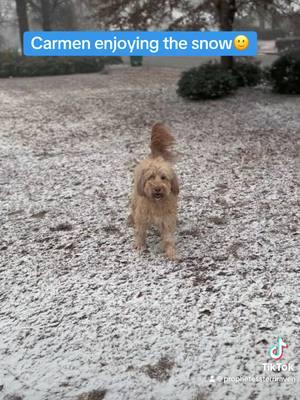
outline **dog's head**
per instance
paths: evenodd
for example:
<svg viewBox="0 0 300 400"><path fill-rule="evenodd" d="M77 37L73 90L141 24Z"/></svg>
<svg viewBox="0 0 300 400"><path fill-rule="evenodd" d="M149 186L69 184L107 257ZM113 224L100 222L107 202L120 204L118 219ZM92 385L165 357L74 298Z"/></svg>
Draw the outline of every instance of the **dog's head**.
<svg viewBox="0 0 300 400"><path fill-rule="evenodd" d="M144 196L154 201L160 201L166 198L172 194L178 195L179 191L179 186L178 179L175 173L169 164L163 161L152 162L152 163L142 169L139 175L137 183L137 190L139 195Z"/></svg>

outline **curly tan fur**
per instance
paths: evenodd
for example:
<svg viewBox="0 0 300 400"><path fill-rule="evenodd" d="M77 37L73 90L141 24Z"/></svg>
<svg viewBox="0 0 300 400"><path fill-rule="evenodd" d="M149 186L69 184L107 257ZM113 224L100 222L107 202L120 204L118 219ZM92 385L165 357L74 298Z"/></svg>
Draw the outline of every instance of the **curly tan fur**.
<svg viewBox="0 0 300 400"><path fill-rule="evenodd" d="M135 247L140 250L145 247L147 230L151 225L155 225L159 228L161 236L163 249L167 257L173 260L177 258L176 253L174 236L176 227L177 213L177 203L179 191L179 186L177 177L170 161L173 157L169 147L175 143L175 140L163 123L157 123L152 127L151 146L151 153L148 158L140 162L135 169L134 178L134 185L132 199L132 213L129 218L135 228Z"/></svg>

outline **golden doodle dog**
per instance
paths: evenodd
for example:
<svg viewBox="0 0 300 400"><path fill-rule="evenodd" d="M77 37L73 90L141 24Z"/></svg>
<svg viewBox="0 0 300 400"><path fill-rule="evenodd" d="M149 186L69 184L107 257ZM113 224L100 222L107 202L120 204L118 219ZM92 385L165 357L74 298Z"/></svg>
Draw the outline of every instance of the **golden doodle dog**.
<svg viewBox="0 0 300 400"><path fill-rule="evenodd" d="M135 231L135 246L138 250L142 250L146 244L147 229L152 225L158 226L162 241L162 246L166 256L172 260L177 259L176 253L174 236L176 227L177 215L177 206L179 190L179 186L178 179L171 163L174 157L169 148L176 142L168 129L163 123L157 123L152 127L151 144L151 153L148 158L140 162L135 169L134 176L134 185L131 205L132 211L130 218L130 222L134 225Z"/></svg>

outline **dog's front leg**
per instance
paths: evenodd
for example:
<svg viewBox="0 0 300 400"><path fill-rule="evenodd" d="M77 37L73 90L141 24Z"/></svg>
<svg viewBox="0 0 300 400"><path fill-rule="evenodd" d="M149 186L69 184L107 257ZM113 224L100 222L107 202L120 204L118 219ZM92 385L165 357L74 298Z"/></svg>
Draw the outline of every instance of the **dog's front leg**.
<svg viewBox="0 0 300 400"><path fill-rule="evenodd" d="M146 245L147 224L141 221L135 221L135 248L139 250L142 250Z"/></svg>
<svg viewBox="0 0 300 400"><path fill-rule="evenodd" d="M175 260L177 259L177 255L176 253L174 236L175 232L176 224L172 223L167 223L163 222L161 226L161 230L162 246L165 253L167 257L171 260Z"/></svg>

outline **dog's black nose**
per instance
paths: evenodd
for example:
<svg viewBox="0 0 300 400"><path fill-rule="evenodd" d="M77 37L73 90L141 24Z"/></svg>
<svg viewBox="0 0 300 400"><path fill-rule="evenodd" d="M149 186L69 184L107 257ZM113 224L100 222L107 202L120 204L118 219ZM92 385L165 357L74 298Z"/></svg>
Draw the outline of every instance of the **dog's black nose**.
<svg viewBox="0 0 300 400"><path fill-rule="evenodd" d="M162 191L163 190L159 187L156 187L154 190L155 193L160 194Z"/></svg>

